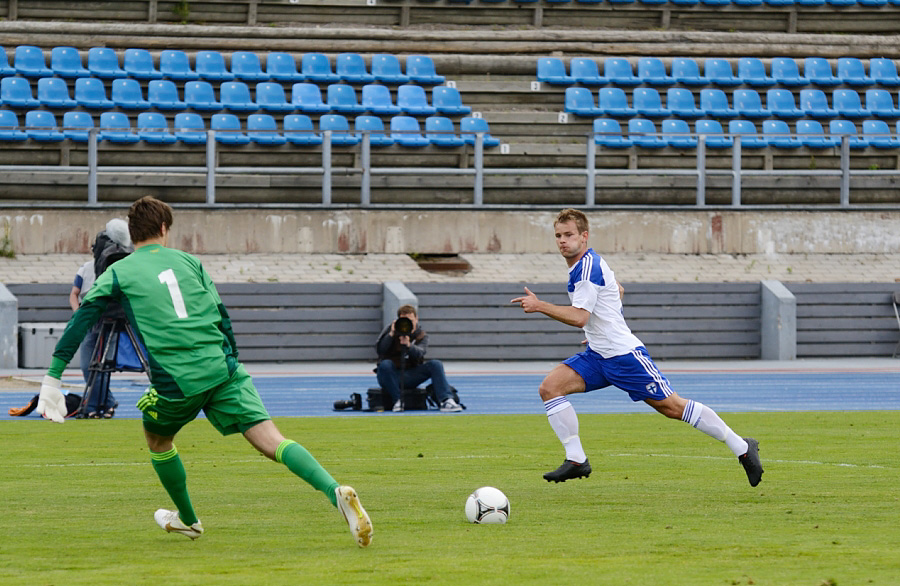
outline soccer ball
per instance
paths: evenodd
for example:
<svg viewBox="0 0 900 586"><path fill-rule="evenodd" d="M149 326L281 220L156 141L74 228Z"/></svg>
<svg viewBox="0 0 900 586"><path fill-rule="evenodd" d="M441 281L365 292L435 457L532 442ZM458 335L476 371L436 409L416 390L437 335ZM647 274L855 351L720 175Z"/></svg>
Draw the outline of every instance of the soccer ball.
<svg viewBox="0 0 900 586"><path fill-rule="evenodd" d="M506 524L510 511L509 501L504 493L494 487L481 487L473 492L467 499L465 506L466 516L469 522L479 524Z"/></svg>

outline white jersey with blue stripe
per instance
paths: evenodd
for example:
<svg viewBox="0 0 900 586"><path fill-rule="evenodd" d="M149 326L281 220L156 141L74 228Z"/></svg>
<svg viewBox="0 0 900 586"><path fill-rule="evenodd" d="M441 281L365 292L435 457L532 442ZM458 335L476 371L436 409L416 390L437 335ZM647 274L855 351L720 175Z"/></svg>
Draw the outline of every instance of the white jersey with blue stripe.
<svg viewBox="0 0 900 586"><path fill-rule="evenodd" d="M613 272L602 257L589 248L579 261L570 269L567 289L572 306L590 311L591 315L583 329L590 348L605 358L609 358L625 354L644 344L631 331L625 321L618 286Z"/></svg>

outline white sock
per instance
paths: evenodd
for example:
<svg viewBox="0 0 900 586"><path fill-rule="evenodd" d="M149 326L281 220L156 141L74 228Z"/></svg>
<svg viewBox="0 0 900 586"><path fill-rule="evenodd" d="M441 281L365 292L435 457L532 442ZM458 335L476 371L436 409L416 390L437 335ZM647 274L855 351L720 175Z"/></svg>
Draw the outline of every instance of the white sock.
<svg viewBox="0 0 900 586"><path fill-rule="evenodd" d="M730 427L710 408L698 402L689 400L685 408L682 420L688 423L700 431L722 442L738 457L748 452L748 445L746 441L732 431Z"/></svg>
<svg viewBox="0 0 900 586"><path fill-rule="evenodd" d="M565 449L567 459L577 463L582 463L586 461L587 457L582 447L578 433L579 427L577 415L573 407L565 396L547 400L544 404L548 417L549 422Z"/></svg>

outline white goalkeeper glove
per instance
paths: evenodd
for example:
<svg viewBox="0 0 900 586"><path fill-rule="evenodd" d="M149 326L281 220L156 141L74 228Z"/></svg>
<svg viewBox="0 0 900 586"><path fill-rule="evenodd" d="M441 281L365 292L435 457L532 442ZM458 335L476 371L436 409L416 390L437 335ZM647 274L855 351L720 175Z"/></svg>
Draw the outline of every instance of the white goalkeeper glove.
<svg viewBox="0 0 900 586"><path fill-rule="evenodd" d="M64 423L67 412L65 400L64 396L60 390L62 380L46 375L43 379L36 411L41 415L57 423Z"/></svg>

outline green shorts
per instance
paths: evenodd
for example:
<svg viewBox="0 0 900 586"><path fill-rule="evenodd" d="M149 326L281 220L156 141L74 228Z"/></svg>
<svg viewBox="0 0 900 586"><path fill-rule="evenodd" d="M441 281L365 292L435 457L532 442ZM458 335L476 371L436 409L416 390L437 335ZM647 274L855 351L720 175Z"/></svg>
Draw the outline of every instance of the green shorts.
<svg viewBox="0 0 900 586"><path fill-rule="evenodd" d="M185 425L194 420L202 409L210 422L222 435L241 433L261 422L270 418L249 375L243 365L239 365L229 380L205 392L181 398L169 398L159 395L155 404L143 411L143 426L149 432L163 436L173 436Z"/></svg>

